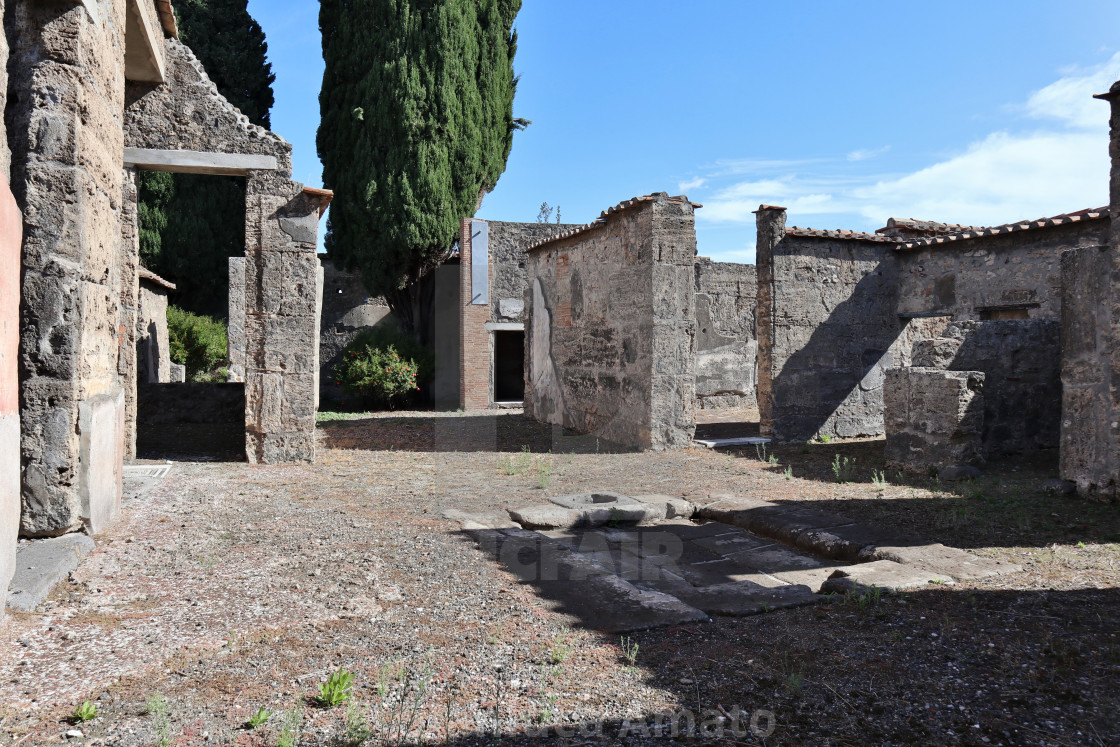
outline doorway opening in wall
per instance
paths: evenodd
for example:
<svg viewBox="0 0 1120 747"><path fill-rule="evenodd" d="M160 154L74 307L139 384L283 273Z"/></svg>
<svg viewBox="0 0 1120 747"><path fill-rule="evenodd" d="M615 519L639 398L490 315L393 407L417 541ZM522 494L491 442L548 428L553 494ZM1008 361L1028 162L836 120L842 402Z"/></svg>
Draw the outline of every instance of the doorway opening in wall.
<svg viewBox="0 0 1120 747"><path fill-rule="evenodd" d="M524 401L525 389L524 367L525 335L524 330L503 330L493 332L494 338L494 401L498 404L520 404Z"/></svg>
<svg viewBox="0 0 1120 747"><path fill-rule="evenodd" d="M136 454L141 458L244 460L244 384L228 382L229 351L228 346L230 258L245 256L245 181L244 177L140 170L137 174L138 218L141 277L137 311ZM164 282L163 298L155 297L147 288L153 275Z"/></svg>

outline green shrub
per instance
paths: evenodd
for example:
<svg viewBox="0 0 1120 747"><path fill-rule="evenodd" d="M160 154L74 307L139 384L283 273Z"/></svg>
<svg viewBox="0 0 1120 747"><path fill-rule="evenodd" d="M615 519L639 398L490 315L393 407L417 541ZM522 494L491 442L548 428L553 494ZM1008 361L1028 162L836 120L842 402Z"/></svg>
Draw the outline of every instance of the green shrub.
<svg viewBox="0 0 1120 747"><path fill-rule="evenodd" d="M169 306L167 312L171 361L186 366L188 381L224 381L228 350L227 324L223 320L197 315L174 306Z"/></svg>
<svg viewBox="0 0 1120 747"><path fill-rule="evenodd" d="M341 353L341 361L334 367L334 378L348 396L356 399L359 406L394 408L410 398L417 399L430 392L434 378L434 354L414 339L390 327L373 327L358 333Z"/></svg>
<svg viewBox="0 0 1120 747"><path fill-rule="evenodd" d="M373 406L383 406L392 409L409 394L419 390L417 382L417 366L415 362L400 355L393 345L382 348L368 346L358 349L347 348L340 363L336 365L334 371L336 380L347 394Z"/></svg>
<svg viewBox="0 0 1120 747"><path fill-rule="evenodd" d="M348 357L348 353L370 347L384 350L392 345L402 358L411 361L417 366L417 383L423 392L430 392L434 381L435 363L434 352L409 335L401 332L393 325L384 325L364 329L355 336L344 351L344 357Z"/></svg>

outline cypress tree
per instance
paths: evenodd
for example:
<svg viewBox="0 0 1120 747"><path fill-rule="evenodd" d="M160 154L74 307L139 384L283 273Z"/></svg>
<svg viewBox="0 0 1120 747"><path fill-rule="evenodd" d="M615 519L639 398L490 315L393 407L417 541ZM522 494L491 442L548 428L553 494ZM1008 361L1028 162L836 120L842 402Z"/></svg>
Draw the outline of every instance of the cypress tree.
<svg viewBox="0 0 1120 747"><path fill-rule="evenodd" d="M179 285L171 301L196 313L227 316L228 258L244 252L244 181L240 178L153 172L143 172L139 175L141 259L145 266ZM175 6L181 39L197 55L221 94L257 125L270 127L269 112L275 100L271 86L275 78L266 59L267 47L263 30L247 11L247 0L177 0Z"/></svg>
<svg viewBox="0 0 1120 747"><path fill-rule="evenodd" d="M513 26L521 0L321 0L320 15L325 72L320 98L321 120L317 141L326 186L336 191L328 222L327 249L332 260L359 272L370 293L384 295L400 319L419 336L425 332L419 280L444 260L457 236L460 218L473 215L505 169L514 131L529 123L513 118L512 107L517 81L512 67L517 41Z"/></svg>

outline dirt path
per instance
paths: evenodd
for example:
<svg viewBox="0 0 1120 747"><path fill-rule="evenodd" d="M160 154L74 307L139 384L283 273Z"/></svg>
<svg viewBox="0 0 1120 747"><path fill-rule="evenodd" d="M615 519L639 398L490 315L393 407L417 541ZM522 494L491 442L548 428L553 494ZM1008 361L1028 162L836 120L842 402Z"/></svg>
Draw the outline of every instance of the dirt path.
<svg viewBox="0 0 1120 747"><path fill-rule="evenodd" d="M731 741L774 744L1108 744L1120 738L1115 686L1120 664L1120 510L1041 492L1054 467L1043 462L1019 471L997 464L982 479L964 484L872 482L872 470L881 470L881 441L779 447L776 465L759 449L730 454L697 449L659 454L610 453L593 439L565 437L513 413L399 413L323 423L321 460L313 466L253 467L245 464L179 463L157 487L134 502L65 586L37 613L10 615L0 649L0 744L46 744L78 728L78 744L277 744L286 720L300 726L304 745L347 744L342 734L362 717L376 731L368 744L392 744L400 731L463 744L541 742L540 730L575 729L575 742L663 744L669 737L644 736L660 714L675 711ZM830 501L830 508L1024 566L1024 572L983 582L845 602L634 634L627 641L585 630L577 619L560 615L481 553L443 510L504 510L555 495L591 489L681 495L726 492L792 502ZM320 681L340 667L354 673L354 708L318 708L311 700ZM86 698L98 705L99 718L77 727L61 720ZM855 460L850 482L838 483L831 467L837 458ZM262 706L275 714L255 731L241 727ZM738 738L731 734L737 707L745 713Z"/></svg>

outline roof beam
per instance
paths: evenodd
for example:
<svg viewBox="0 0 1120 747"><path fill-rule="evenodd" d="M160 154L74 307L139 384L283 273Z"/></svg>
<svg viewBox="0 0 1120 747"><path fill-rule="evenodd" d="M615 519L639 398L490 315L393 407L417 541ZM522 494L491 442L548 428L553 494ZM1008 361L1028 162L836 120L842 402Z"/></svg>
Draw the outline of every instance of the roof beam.
<svg viewBox="0 0 1120 747"><path fill-rule="evenodd" d="M277 170L279 165L276 157L271 155L206 152L183 150L164 150L131 148L125 147L124 152L124 166L156 171L197 174L246 176L250 170Z"/></svg>

